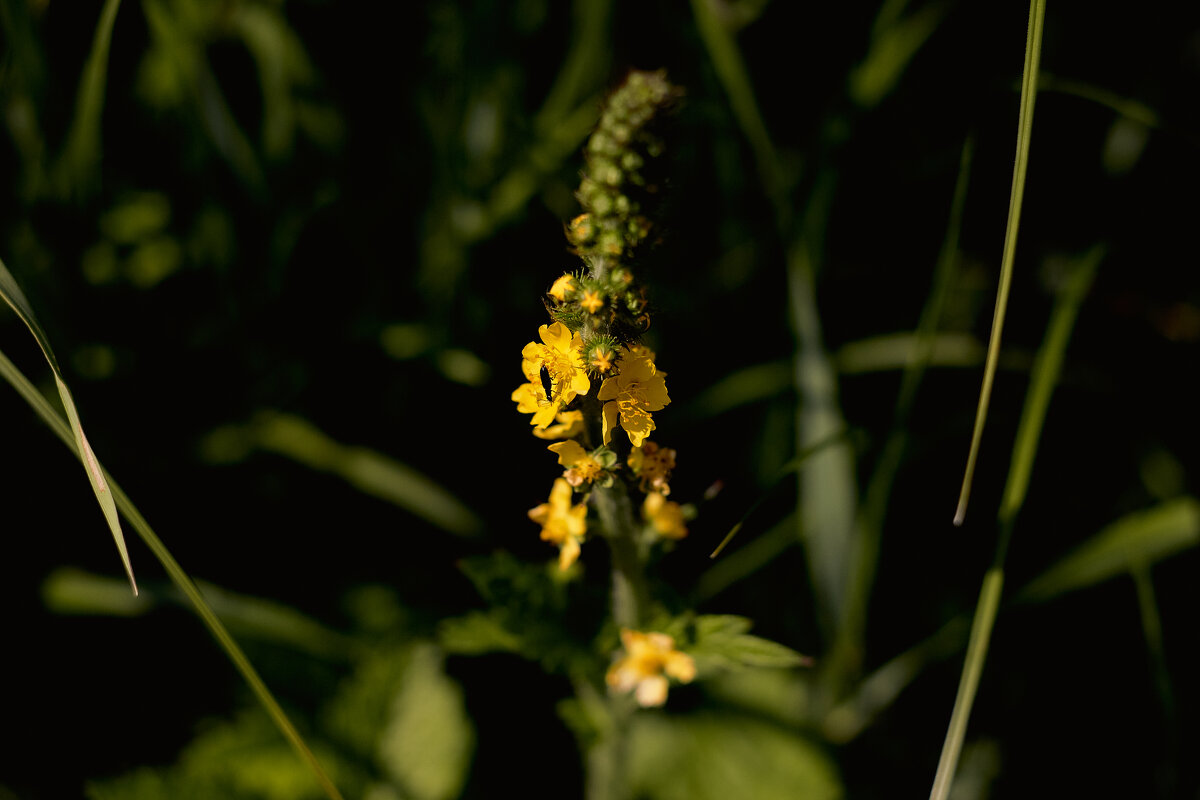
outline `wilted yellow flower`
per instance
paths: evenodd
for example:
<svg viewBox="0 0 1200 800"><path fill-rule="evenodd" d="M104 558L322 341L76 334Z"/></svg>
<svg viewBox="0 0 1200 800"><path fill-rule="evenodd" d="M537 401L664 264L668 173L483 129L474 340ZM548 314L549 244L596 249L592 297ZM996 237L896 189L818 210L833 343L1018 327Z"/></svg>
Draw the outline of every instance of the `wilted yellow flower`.
<svg viewBox="0 0 1200 800"><path fill-rule="evenodd" d="M574 288L574 279L572 275L568 274L563 274L553 283L551 288L547 293L560 303L564 302L566 298L566 294Z"/></svg>
<svg viewBox="0 0 1200 800"><path fill-rule="evenodd" d="M558 463L567 468L563 477L571 486L576 487L585 482L592 483L603 471L603 465L593 457L575 439L551 444L548 448L558 456Z"/></svg>
<svg viewBox="0 0 1200 800"><path fill-rule="evenodd" d="M559 566L563 571L576 561L580 553L580 544L586 532L586 504L571 505L572 489L566 480L560 478L555 480L548 502L541 504L528 512L529 518L542 526L541 539L557 544L560 548Z"/></svg>
<svg viewBox="0 0 1200 800"><path fill-rule="evenodd" d="M621 374L605 379L599 390L598 399L605 402L603 409L603 444L610 444L612 429L619 425L625 430L634 447L638 447L655 427L651 413L660 410L670 403L665 384L666 373L657 371L652 359L653 354L646 348L625 348L626 353L621 360Z"/></svg>
<svg viewBox="0 0 1200 800"><path fill-rule="evenodd" d="M640 478L640 489L644 492L655 491L666 497L670 494L669 479L676 462L676 453L674 449L660 447L650 440L645 440L640 447L634 448L628 457L627 462L634 474Z"/></svg>
<svg viewBox="0 0 1200 800"><path fill-rule="evenodd" d="M535 428L532 433L537 437L547 440L567 439L579 436L584 430L583 411L560 411L555 418L556 422L543 429Z"/></svg>
<svg viewBox="0 0 1200 800"><path fill-rule="evenodd" d="M686 684L695 678L695 664L691 657L674 649L674 639L669 635L654 632L646 633L622 628L620 633L625 656L614 663L607 672L606 681L612 690L619 692L634 690L637 701L642 707L659 706L665 702L668 689L668 676Z"/></svg>
<svg viewBox="0 0 1200 800"><path fill-rule="evenodd" d="M642 510L643 519L652 526L659 537L670 539L680 539L686 536L688 531L684 523L682 507L678 503L666 500L664 496L657 492L650 492L644 502Z"/></svg>
<svg viewBox="0 0 1200 800"><path fill-rule="evenodd" d="M568 404L579 394L587 394L591 384L583 365L580 350L582 343L579 333L572 334L566 326L559 322L540 326L539 333L542 343L530 342L522 350L522 371L528 381L513 392L512 400L518 403L518 411L533 414L531 424L545 429L555 418L562 406ZM550 388L550 397L542 384L542 368L547 372Z"/></svg>

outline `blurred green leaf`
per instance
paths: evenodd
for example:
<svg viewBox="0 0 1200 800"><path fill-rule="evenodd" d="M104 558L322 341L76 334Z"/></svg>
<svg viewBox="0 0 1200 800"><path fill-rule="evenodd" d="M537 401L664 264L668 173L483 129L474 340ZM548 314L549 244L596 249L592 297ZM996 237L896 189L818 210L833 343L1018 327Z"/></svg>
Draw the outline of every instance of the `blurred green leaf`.
<svg viewBox="0 0 1200 800"><path fill-rule="evenodd" d="M868 108L875 106L890 93L913 58L937 28L949 8L945 3L935 3L923 7L906 18L900 19L897 14L887 24L875 26L867 56L849 75L849 93L852 100L861 107ZM897 3L884 3L885 9Z"/></svg>
<svg viewBox="0 0 1200 800"><path fill-rule="evenodd" d="M1042 602L1072 591L1096 584L1129 571L1138 565L1149 565L1195 546L1200 540L1200 504L1194 498L1188 497L1165 502L1153 508L1127 515L1107 526L1020 591L1016 600L1028 602Z"/></svg>
<svg viewBox="0 0 1200 800"><path fill-rule="evenodd" d="M312 800L324 796L309 772L280 738L270 720L259 710L242 712L234 721L210 724L188 745L175 765L165 768L142 768L116 778L88 784L87 795L91 800L209 800L214 797L232 800ZM327 748L317 747L322 759L342 781L356 771Z"/></svg>
<svg viewBox="0 0 1200 800"><path fill-rule="evenodd" d="M491 652L505 652L520 653L522 649L521 639L506 628L499 616L494 612L477 611L463 616L443 620L438 627L438 642L449 654L478 655Z"/></svg>
<svg viewBox="0 0 1200 800"><path fill-rule="evenodd" d="M461 688L443 673L440 656L434 646L422 645L414 650L399 687L389 702L387 720L376 747L376 757L386 773L404 789L407 795L418 800L448 800L458 795L465 783L474 747L474 733L466 713Z"/></svg>
<svg viewBox="0 0 1200 800"><path fill-rule="evenodd" d="M732 798L830 800L843 797L844 791L832 760L818 746L794 732L760 720L733 714L700 713L682 716L643 712L634 716L629 743L631 781L636 795L654 800L728 800Z"/></svg>
<svg viewBox="0 0 1200 800"><path fill-rule="evenodd" d="M459 686L442 672L440 651L429 643L379 652L363 662L327 707L325 717L328 728L362 758L369 759L394 781L402 796L417 800L439 800L456 796L464 785L474 746L474 735Z"/></svg>
<svg viewBox="0 0 1200 800"><path fill-rule="evenodd" d="M341 445L303 418L276 412L262 411L247 425L222 428L212 432L200 446L206 458L217 461L235 461L245 457L252 447L285 456L312 469L336 475L363 492L394 504L450 533L466 537L476 537L483 528L480 519L453 494L414 468L367 448Z"/></svg>
<svg viewBox="0 0 1200 800"><path fill-rule="evenodd" d="M101 231L109 240L117 244L131 244L164 230L171 217L171 205L168 197L158 192L143 192L125 198L102 215L98 223Z"/></svg>
<svg viewBox="0 0 1200 800"><path fill-rule="evenodd" d="M75 405L51 346L27 299L4 263L0 259L0 294L25 324L37 342L54 375L56 384L76 445L90 482L113 537L134 594L138 591L114 501L102 468L83 431Z"/></svg>
<svg viewBox="0 0 1200 800"><path fill-rule="evenodd" d="M915 362L922 344L928 348L925 366L959 367L973 366L982 362L986 353L982 345L974 336L957 333L941 333L931 334L926 342L921 342L917 333L907 331L878 336L847 343L838 350L835 357L838 371L843 374L853 374L902 369Z"/></svg>

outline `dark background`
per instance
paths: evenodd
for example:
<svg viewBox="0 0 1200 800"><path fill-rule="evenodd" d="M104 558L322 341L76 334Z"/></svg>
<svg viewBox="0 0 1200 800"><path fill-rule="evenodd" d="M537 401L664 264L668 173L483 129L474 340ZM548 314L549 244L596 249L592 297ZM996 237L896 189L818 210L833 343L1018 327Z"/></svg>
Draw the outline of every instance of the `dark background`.
<svg viewBox="0 0 1200 800"><path fill-rule="evenodd" d="M394 588L418 632L480 603L455 563L501 547L533 561L550 557L524 512L542 500L556 470L507 396L520 381L518 352L545 320L539 296L574 260L561 233L575 208L582 138L536 175L530 195L475 239L448 222L484 200L540 140L534 117L563 68L574 26L590 5L549 2L384 4L303 1L267 6L305 51L312 70L286 96L327 116L274 151L265 142L270 106L255 60L229 20L253 3L219 3L189 29L252 153L257 172L227 157L211 129L202 81L157 104L140 87L154 40L145 5L123 3L115 24L103 106L100 158L85 176L47 186L68 131L98 12L91 4L6 2L0 80L10 133L0 151L0 255L25 290L57 350L94 448L190 573L239 592L276 599L339 629L347 626L346 593L368 583ZM1078 321L1009 558L1010 586L1019 586L1112 519L1196 488L1195 380L1200 313L1195 254L1200 24L1177 3L1107 13L1094 5L1051 4L1046 19L1042 72L1143 105L1157 116L1128 167L1104 162L1125 117L1094 99L1054 90L1039 96L1004 352L967 525L950 526L977 398L982 365L932 369L921 388L886 525L869 631L868 667L879 664L973 607L994 543L994 519L1033 353L1046 329L1055 264L1103 243L1108 252ZM809 175L828 165L838 177L817 267L826 348L915 327L943 236L964 137L976 142L953 293L941 328L987 340L1004 233L1027 14L1021 3L943 3L938 27L878 106L858 109L847 99L846 76L868 51L874 4L791 4L775 0L738 35L758 102L803 201ZM741 368L792 358L782 248L752 160L686 5L618 2L569 107L594 107L629 68L664 69L687 94L667 128L660 235L639 266L656 311L650 337L675 402L655 420L679 456L673 498L697 503L710 484L724 483L664 570L683 596L708 566L707 553L758 498L768 497L740 536L748 542L795 507L795 487L772 479L791 454L794 396L789 385L719 414L700 393ZM203 717L229 713L245 692L223 656L186 611L168 607L135 620L54 615L41 602L42 581L62 565L119 577L120 566L80 469L13 392L3 391L6 633L0 782L22 797L76 796L84 779L171 761ZM1037 608L1002 612L968 735L998 749L997 797L1055 793L1196 797L1195 617L1197 553L1192 549L1153 568L1173 699L1159 701L1131 581L1124 577ZM573 748L552 707L570 688L525 661L451 658L448 670L462 682L480 738L469 793L484 798L514 764L529 765L529 796L571 796L580 779ZM204 455L213 430L250 421L263 408L301 416L338 442L369 447L416 468L451 491L485 523L478 539L457 538L334 477L265 451L223 465ZM858 740L834 751L850 797L912 796L930 785L962 662L957 656L932 667ZM820 656L801 549L790 548L699 610L752 616L759 634ZM111 210L148 191L167 199L171 213L157 234L180 244L169 273L144 281L123 267L98 280L85 266ZM900 371L843 375L839 391L865 480L891 419ZM338 669L250 646L268 681L303 718ZM43 388L53 387L43 359L17 318L0 318L0 348ZM149 589L166 583L151 555L127 530L135 571ZM554 743L535 754L510 736L513 718L530 719ZM34 114L41 156L20 147L15 108ZM417 342L400 359L389 353L389 329ZM203 6L179 1L162 5L179 20ZM139 243L112 245L122 265ZM470 125L494 113L490 138ZM450 366L466 351L467 381Z"/></svg>

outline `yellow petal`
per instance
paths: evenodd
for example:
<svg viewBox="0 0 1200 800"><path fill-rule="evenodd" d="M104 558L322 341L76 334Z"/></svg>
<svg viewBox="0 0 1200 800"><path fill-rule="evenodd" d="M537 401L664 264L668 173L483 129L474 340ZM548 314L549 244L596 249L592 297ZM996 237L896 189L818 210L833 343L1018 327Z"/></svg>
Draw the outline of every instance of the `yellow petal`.
<svg viewBox="0 0 1200 800"><path fill-rule="evenodd" d="M689 683L694 679L696 672L694 660L688 655L674 650L665 659L664 669L667 675L671 676L683 683Z"/></svg>
<svg viewBox="0 0 1200 800"><path fill-rule="evenodd" d="M531 419L531 424L539 428L546 428L554 419L557 412L557 404L548 404L538 408Z"/></svg>
<svg viewBox="0 0 1200 800"><path fill-rule="evenodd" d="M568 467L572 466L582 459L587 457L587 453L581 445L574 439L549 445L548 449L553 452L558 456L558 463L563 466Z"/></svg>
<svg viewBox="0 0 1200 800"><path fill-rule="evenodd" d="M619 377L612 377L604 380L597 395L598 400L603 402L615 399L620 392L619 381Z"/></svg>
<svg viewBox="0 0 1200 800"><path fill-rule="evenodd" d="M642 679L637 685L636 698L639 705L643 707L654 707L663 705L666 700L668 688L668 681L666 677L659 675Z"/></svg>
<svg viewBox="0 0 1200 800"><path fill-rule="evenodd" d="M659 373L642 384L647 410L654 411L660 410L671 402L666 389L664 377L666 373Z"/></svg>
<svg viewBox="0 0 1200 800"><path fill-rule="evenodd" d="M619 412L618 405L615 401L606 403L603 408L603 443L607 446L611 441L612 431L618 424Z"/></svg>
<svg viewBox="0 0 1200 800"><path fill-rule="evenodd" d="M572 339L572 335L569 329L561 322L556 322L549 325L542 325L539 329L539 334L543 342L548 346L565 353L570 352Z"/></svg>
<svg viewBox="0 0 1200 800"><path fill-rule="evenodd" d="M621 425L625 430L632 445L636 447L640 446L645 439L656 427L650 414L637 414L625 415L621 417Z"/></svg>
<svg viewBox="0 0 1200 800"><path fill-rule="evenodd" d="M560 570L566 570L577 560L581 552L581 548L577 539L573 538L569 538L561 545L559 560L559 566Z"/></svg>

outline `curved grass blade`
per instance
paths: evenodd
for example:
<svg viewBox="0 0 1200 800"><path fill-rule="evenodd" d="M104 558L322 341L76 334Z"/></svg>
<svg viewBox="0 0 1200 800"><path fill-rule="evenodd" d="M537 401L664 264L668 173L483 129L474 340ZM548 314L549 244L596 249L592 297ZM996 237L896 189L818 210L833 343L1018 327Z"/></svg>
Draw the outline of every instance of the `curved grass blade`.
<svg viewBox="0 0 1200 800"><path fill-rule="evenodd" d="M107 473L100 468L115 504L162 565L173 583L186 597L203 623L249 686L277 727L310 769L325 793L331 800L344 799L246 656L208 604L195 584L178 563L122 489ZM9 382L64 444L83 462L85 457L69 426L7 357L0 353L0 376ZM2 285L5 272L0 277Z"/></svg>
<svg viewBox="0 0 1200 800"><path fill-rule="evenodd" d="M1028 27L1019 116L1016 155L1002 258L1000 279L986 364L968 458L954 520L954 525L961 525L964 520L998 361L1001 338L1011 283L1027 169L1029 148L1037 89L1045 0L1031 0L1030 19Z"/></svg>
<svg viewBox="0 0 1200 800"><path fill-rule="evenodd" d="M133 592L136 596L138 590L114 501L103 470L85 435L71 394L64 380L56 357L45 333L33 312L27 299L4 263L0 259L0 295L23 321L37 342L53 372L58 392L66 412L76 449L113 537Z"/></svg>

